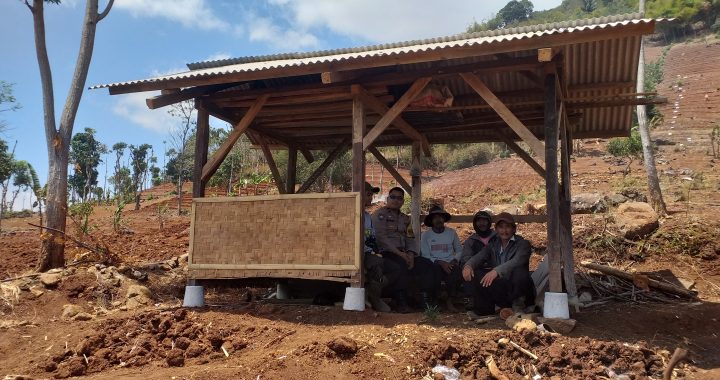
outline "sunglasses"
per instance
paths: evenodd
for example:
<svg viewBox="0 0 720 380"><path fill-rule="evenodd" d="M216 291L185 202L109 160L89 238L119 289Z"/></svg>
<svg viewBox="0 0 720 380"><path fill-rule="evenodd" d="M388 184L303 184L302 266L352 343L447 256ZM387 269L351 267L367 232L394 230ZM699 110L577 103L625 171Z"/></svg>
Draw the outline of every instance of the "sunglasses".
<svg viewBox="0 0 720 380"><path fill-rule="evenodd" d="M388 196L388 199L399 200L403 200L404 198L404 196L401 196L392 195Z"/></svg>

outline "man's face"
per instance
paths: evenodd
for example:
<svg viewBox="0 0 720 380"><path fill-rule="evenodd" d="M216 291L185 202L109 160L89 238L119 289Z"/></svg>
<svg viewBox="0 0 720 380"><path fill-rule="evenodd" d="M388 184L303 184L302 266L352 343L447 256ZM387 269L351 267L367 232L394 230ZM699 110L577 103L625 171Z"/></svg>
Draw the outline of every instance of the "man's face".
<svg viewBox="0 0 720 380"><path fill-rule="evenodd" d="M475 226L478 230L482 232L487 231L490 227L490 222L485 218L480 218L475 221Z"/></svg>
<svg viewBox="0 0 720 380"><path fill-rule="evenodd" d="M371 206L374 193L370 189L366 189L364 193L364 206L367 207Z"/></svg>
<svg viewBox="0 0 720 380"><path fill-rule="evenodd" d="M402 206L404 202L404 193L403 193L399 191L392 191L394 192L390 192L387 198L387 207L391 209L400 209Z"/></svg>
<svg viewBox="0 0 720 380"><path fill-rule="evenodd" d="M508 240L512 237L513 233L513 226L506 222L502 221L496 224L496 232L499 237L503 240Z"/></svg>
<svg viewBox="0 0 720 380"><path fill-rule="evenodd" d="M436 214L432 216L432 224L433 228L439 229L443 228L444 224L444 218L442 215Z"/></svg>

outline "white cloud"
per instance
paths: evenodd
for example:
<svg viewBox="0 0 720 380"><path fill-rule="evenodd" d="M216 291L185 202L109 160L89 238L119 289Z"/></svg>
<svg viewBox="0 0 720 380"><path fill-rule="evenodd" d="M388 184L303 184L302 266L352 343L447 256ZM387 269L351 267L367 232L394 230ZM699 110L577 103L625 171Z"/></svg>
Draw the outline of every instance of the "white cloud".
<svg viewBox="0 0 720 380"><path fill-rule="evenodd" d="M159 134L166 134L173 130L178 121L167 113L167 108L163 108L154 110L149 110L145 102L146 98L153 96L155 94L147 93L132 93L124 95L118 95L112 110L115 114L130 121L135 124Z"/></svg>
<svg viewBox="0 0 720 380"><path fill-rule="evenodd" d="M204 59L203 61L209 61L222 60L232 58L232 57L229 53L225 52L218 52Z"/></svg>
<svg viewBox="0 0 720 380"><path fill-rule="evenodd" d="M508 0L470 1L404 0L387 1L383 0L265 0L300 30L307 31L325 27L334 33L375 42L388 42L441 36L461 33L474 20L481 21L490 17L506 4ZM561 0L539 0L534 2L536 11L560 5Z"/></svg>
<svg viewBox="0 0 720 380"><path fill-rule="evenodd" d="M227 30L231 27L227 22L217 17L209 5L203 0L117 0L113 8L128 11L135 17L156 17L165 18L172 21L178 22L186 27L195 28L203 30Z"/></svg>
<svg viewBox="0 0 720 380"><path fill-rule="evenodd" d="M318 39L311 33L302 29L294 29L284 28L273 22L270 18L264 17L249 17L248 22L248 32L250 41L257 42L266 42L279 49L300 49L318 46Z"/></svg>
<svg viewBox="0 0 720 380"><path fill-rule="evenodd" d="M177 66L179 67L174 67L164 70L160 70L156 69L152 70L151 75L153 77L157 77L175 74L188 71L188 68L185 66Z"/></svg>

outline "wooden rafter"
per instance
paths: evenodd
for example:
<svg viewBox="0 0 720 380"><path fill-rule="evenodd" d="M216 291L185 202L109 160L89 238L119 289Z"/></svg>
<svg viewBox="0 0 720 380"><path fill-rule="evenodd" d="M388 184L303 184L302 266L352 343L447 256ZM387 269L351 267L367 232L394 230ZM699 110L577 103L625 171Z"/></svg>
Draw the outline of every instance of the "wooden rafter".
<svg viewBox="0 0 720 380"><path fill-rule="evenodd" d="M351 138L347 138L341 142L328 156L312 174L308 178L302 185L298 191L298 193L305 193L310 187L317 179L329 166L338 156L346 151L350 146L351 142Z"/></svg>
<svg viewBox="0 0 720 380"><path fill-rule="evenodd" d="M237 85L237 83L226 83L222 84L194 87L160 95L146 99L146 104L149 109L155 109L187 100L211 94Z"/></svg>
<svg viewBox="0 0 720 380"><path fill-rule="evenodd" d="M471 87L487 102L521 139L526 142L539 158L544 150L544 145L512 112L501 100L497 98L487 86L475 75L471 73L462 73L461 76L465 81Z"/></svg>
<svg viewBox="0 0 720 380"><path fill-rule="evenodd" d="M382 154L375 146L368 148L368 150L378 161L391 175L402 188L409 194L412 192L411 186L400 174L395 168Z"/></svg>
<svg viewBox="0 0 720 380"><path fill-rule="evenodd" d="M423 77L417 79L403 95L389 109L385 110L378 106L385 104L378 104L371 99L373 97L364 96L359 86L352 88L358 88L359 95L363 102L367 102L369 107L373 108L377 112L383 115L363 139L363 149L367 150L372 144L399 116L432 79L431 77ZM400 130L407 134L417 136L412 139L419 142L423 141L423 137L411 126L405 122L400 122ZM429 154L430 150L428 145L425 154Z"/></svg>
<svg viewBox="0 0 720 380"><path fill-rule="evenodd" d="M235 126L233 130L208 162L204 166L202 172L202 180L206 181L212 176L240 137L250 126L255 117L260 111L269 97L266 95L262 95L257 99L255 103Z"/></svg>
<svg viewBox="0 0 720 380"><path fill-rule="evenodd" d="M546 176L546 172L543 166L539 163L528 153L517 144L512 139L508 137L503 133L498 133L498 137L512 150L535 171L543 178L547 177Z"/></svg>

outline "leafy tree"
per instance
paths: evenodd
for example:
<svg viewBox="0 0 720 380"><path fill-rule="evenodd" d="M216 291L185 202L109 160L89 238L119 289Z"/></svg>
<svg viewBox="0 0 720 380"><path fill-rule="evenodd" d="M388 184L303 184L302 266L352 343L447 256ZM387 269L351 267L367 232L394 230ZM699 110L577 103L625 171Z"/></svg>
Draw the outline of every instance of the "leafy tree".
<svg viewBox="0 0 720 380"><path fill-rule="evenodd" d="M13 84L2 80L0 80L0 113L10 111L14 111L21 108L21 105L17 101L13 94ZM6 130L7 124L5 121L0 119L0 133Z"/></svg>
<svg viewBox="0 0 720 380"><path fill-rule="evenodd" d="M112 147L112 151L115 152L116 160L114 170L113 182L115 196L119 205L121 199L125 196L126 192L129 187L123 187L121 181L122 176L118 175L122 168L122 160L124 152L128 145L123 142L117 142Z"/></svg>
<svg viewBox="0 0 720 380"><path fill-rule="evenodd" d="M498 12L497 16L502 23L502 27L506 27L513 24L523 21L528 20L532 14L534 5L528 0L511 0Z"/></svg>
<svg viewBox="0 0 720 380"><path fill-rule="evenodd" d="M132 188L135 195L135 210L140 210L140 195L141 187L144 182L144 177L148 168L148 151L153 147L148 144L143 144L137 147L130 145L129 147L132 171Z"/></svg>
<svg viewBox="0 0 720 380"><path fill-rule="evenodd" d="M32 185L31 189L37 200L33 203L32 207L38 207L40 221L40 225L44 224L43 223L43 205L45 197L45 192L46 190L44 186L41 186L38 175L33 166L29 163L27 163L30 176L32 181Z"/></svg>
<svg viewBox="0 0 720 380"><path fill-rule="evenodd" d="M12 152L8 152L8 146L5 140L0 139L0 187L2 187L0 202L0 232L1 230L1 224L2 218L5 212L5 201L9 185L9 181L14 169L14 147Z"/></svg>
<svg viewBox="0 0 720 380"><path fill-rule="evenodd" d="M92 188L97 185L98 172L97 167L102 162L101 156L107 149L105 146L95 139L95 130L86 127L84 132L75 134L71 141L70 161L74 166L74 174L70 176L69 181L71 187L81 198L83 202L87 201L88 195L92 194Z"/></svg>
<svg viewBox="0 0 720 380"><path fill-rule="evenodd" d="M582 10L588 13L591 13L597 9L597 4L596 0L582 0Z"/></svg>
<svg viewBox="0 0 720 380"><path fill-rule="evenodd" d="M117 205L124 204L128 203L132 201L132 176L130 170L126 167L120 167L111 178L111 181L117 188L115 195Z"/></svg>
<svg viewBox="0 0 720 380"><path fill-rule="evenodd" d="M10 209L11 209L20 193L31 189L33 185L33 182L31 174L29 170L30 164L26 161L22 160L18 160L13 163L13 171L12 176L13 180L12 183L15 188L12 194L9 204Z"/></svg>
<svg viewBox="0 0 720 380"><path fill-rule="evenodd" d="M182 184L190 177L190 173L192 169L194 152L190 143L190 137L195 133L196 127L196 122L194 117L195 111L194 105L192 101L186 101L173 104L168 112L171 116L177 118L179 122L176 128L171 131L170 140L172 148L167 152L169 159L167 166L168 177L174 178L176 184L177 204L177 214L181 215L182 197Z"/></svg>
<svg viewBox="0 0 720 380"><path fill-rule="evenodd" d="M44 10L45 0L29 0L25 0L24 4L32 13L36 52L40 75L44 115L44 125L48 158L47 205L47 225L50 229L47 234L43 234L40 261L37 270L42 271L65 266L63 233L66 227L67 205L68 171L70 144L75 119L85 85L94 47L96 29L99 22L107 16L115 0L109 0L104 10L99 12L98 0L87 0L78 54L74 72L59 123L56 122L53 82L46 41ZM48 0L48 2L57 4L61 0Z"/></svg>

